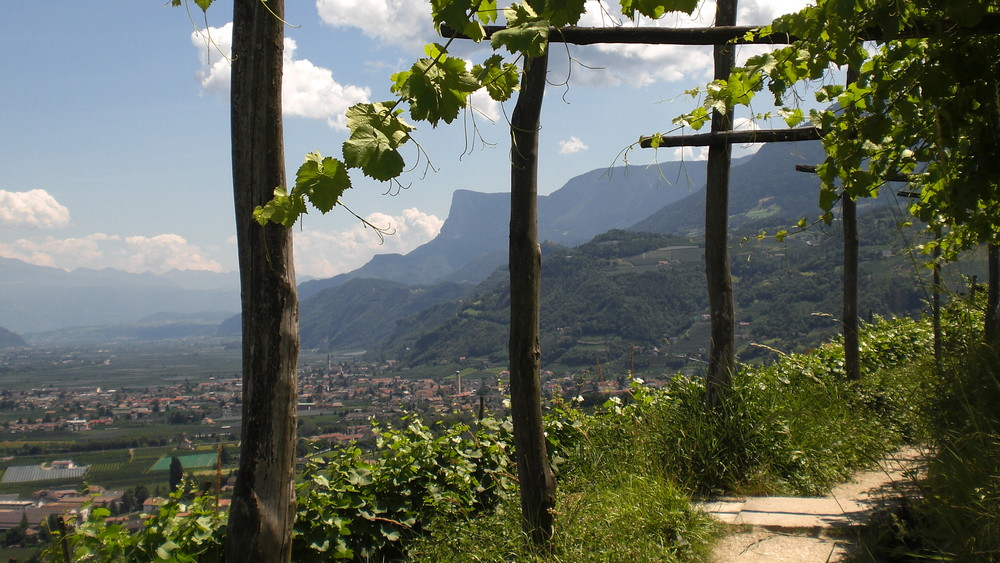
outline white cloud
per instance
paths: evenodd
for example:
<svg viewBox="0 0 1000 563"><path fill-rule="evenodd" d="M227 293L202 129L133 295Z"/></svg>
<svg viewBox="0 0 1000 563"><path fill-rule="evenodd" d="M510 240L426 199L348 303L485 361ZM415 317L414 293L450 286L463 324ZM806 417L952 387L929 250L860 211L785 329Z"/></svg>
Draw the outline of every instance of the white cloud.
<svg viewBox="0 0 1000 563"><path fill-rule="evenodd" d="M205 256L203 251L179 235L173 234L162 234L151 237L139 236L132 236L124 238L124 247L115 258L116 267L127 271L136 272L150 271L161 273L172 269L185 270L204 270L216 272L222 272L221 264Z"/></svg>
<svg viewBox="0 0 1000 563"><path fill-rule="evenodd" d="M561 154L574 154L588 149L589 147L579 138L575 136L571 136L568 140L558 142L560 147L559 152Z"/></svg>
<svg viewBox="0 0 1000 563"><path fill-rule="evenodd" d="M386 236L383 244L372 229L359 223L348 230L336 232L308 229L295 231L294 251L297 272L307 276L328 277L353 270L365 264L373 254L406 253L434 238L439 232L444 220L412 208L404 210L397 217L375 212L365 218L375 226L394 230L393 234Z"/></svg>
<svg viewBox="0 0 1000 563"><path fill-rule="evenodd" d="M559 82L569 75L572 83L578 85L612 86L623 85L639 86L684 80L707 81L711 77L712 60L710 47L650 45L605 44L570 48L574 62L563 56L555 56L549 61L552 79ZM440 40L431 24L427 0L316 0L317 10L323 22L335 27L354 27L383 44L401 46L416 53L424 43ZM705 0L692 15L670 14L658 20L640 18L634 23L617 12L617 3L604 0L589 0L579 26L607 27L622 26L695 27L713 25L716 5L712 0ZM740 25L768 24L779 15L799 10L808 4L808 0L745 0L739 4L738 21ZM761 51L767 47L740 47L741 58ZM564 54L563 46L556 44L553 54ZM469 49L464 42L454 46L459 50Z"/></svg>
<svg viewBox="0 0 1000 563"><path fill-rule="evenodd" d="M472 93L470 97L469 102L476 114L484 116L492 122L495 123L499 121L502 115L500 102L493 100L485 89L481 89Z"/></svg>
<svg viewBox="0 0 1000 563"><path fill-rule="evenodd" d="M437 40L438 36L432 25L430 6L428 0L317 0L316 4L318 13L322 21L334 27L354 27L360 29L366 35L384 44L404 46L409 49L420 50L424 44Z"/></svg>
<svg viewBox="0 0 1000 563"><path fill-rule="evenodd" d="M689 162L692 161L703 161L708 159L708 147L676 147L672 152L672 160Z"/></svg>
<svg viewBox="0 0 1000 563"><path fill-rule="evenodd" d="M57 200L44 190L35 189L22 192L11 192L4 190L0 190L0 227L25 228L57 228L69 226L70 216L67 208L57 202Z"/></svg>
<svg viewBox="0 0 1000 563"><path fill-rule="evenodd" d="M0 256L17 259L33 264L71 270L82 267L99 269L112 268L135 273L147 272L162 273L172 269L222 271L221 264L206 256L205 252L177 234L164 234L151 237L139 236L122 237L103 233L95 233L84 237L59 239L51 237L39 240L20 239L10 243L0 243Z"/></svg>
<svg viewBox="0 0 1000 563"><path fill-rule="evenodd" d="M231 71L232 31L233 23L229 22L221 27L210 27L193 32L191 36L191 42L197 48L201 66L196 74L203 89L216 94L228 94L230 87Z"/></svg>
<svg viewBox="0 0 1000 563"><path fill-rule="evenodd" d="M284 38L282 90L283 113L314 119L323 119L333 128L346 129L346 111L353 104L368 101L371 93L369 88L351 85L343 85L334 80L332 71L315 65L307 59L295 59L297 45L293 38ZM204 30L193 32L191 38L193 44L199 48L203 64L197 74L202 88L212 93L227 94L230 88L231 66L228 57L232 49L232 22L218 28L210 27Z"/></svg>
<svg viewBox="0 0 1000 563"><path fill-rule="evenodd" d="M748 144L736 145L733 146L733 157L740 157L755 154L763 145L763 143L746 143ZM755 120L747 118L736 118L734 124L734 129L739 130L759 130L760 126Z"/></svg>
<svg viewBox="0 0 1000 563"><path fill-rule="evenodd" d="M572 72L572 78L576 83L603 86L631 85L644 86L656 83L689 80L702 82L710 80L713 66L710 47L663 45L602 44L593 46L572 48L573 55L579 63L569 70L563 57L552 58L551 64L555 73ZM715 16L715 2L705 0L691 16L683 14L670 14L658 20L639 18L637 22L632 22L615 12L615 5L604 1L588 0L586 13L581 20L580 26L606 27L635 25L658 27L705 27L713 25ZM807 0L745 0L739 4L738 25L761 25L769 23L779 15L799 10L808 4ZM767 47L739 47L738 53L740 58L764 51Z"/></svg>

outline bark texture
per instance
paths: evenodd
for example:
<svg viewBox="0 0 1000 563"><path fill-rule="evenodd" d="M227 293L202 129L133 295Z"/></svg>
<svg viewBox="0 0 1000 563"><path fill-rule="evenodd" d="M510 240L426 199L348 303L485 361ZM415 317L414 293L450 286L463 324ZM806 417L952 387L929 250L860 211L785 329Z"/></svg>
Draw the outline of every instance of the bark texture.
<svg viewBox="0 0 1000 563"><path fill-rule="evenodd" d="M283 0L236 0L234 4L231 109L233 179L241 287L243 351L243 391L240 471L231 507L226 544L227 561L290 561L292 526L295 512L294 489L294 452L296 425L296 367L298 351L298 308L293 263L291 231L278 225L259 226L252 218L252 209L272 199L274 187L285 184L281 107L283 31Z"/></svg>
<svg viewBox="0 0 1000 563"><path fill-rule="evenodd" d="M511 411L521 497L523 531L535 546L545 546L552 535L555 500L555 481L548 459L542 419L540 375L540 347L539 343L541 258L537 232L537 168L538 134L547 67L547 54L537 58L526 58L520 93L511 120L511 208L509 254L511 317L509 342Z"/></svg>
<svg viewBox="0 0 1000 563"><path fill-rule="evenodd" d="M986 343L995 344L1000 333L1000 244L988 244L988 271L987 294L987 307L985 315L985 324L984 329Z"/></svg>
<svg viewBox="0 0 1000 563"><path fill-rule="evenodd" d="M857 380L861 379L859 336L859 245L856 200L845 192L842 196L843 253L844 264L842 318L842 330L844 339L845 369L847 380ZM857 81L857 71L849 65L846 75L847 84Z"/></svg>
<svg viewBox="0 0 1000 563"><path fill-rule="evenodd" d="M844 274L843 284L843 329L846 377L850 380L859 380L861 376L859 342L859 245L856 204L855 200L847 194L843 194L842 202Z"/></svg>
<svg viewBox="0 0 1000 563"><path fill-rule="evenodd" d="M728 250L728 199L731 156L731 145L727 142L718 142L709 146L706 187L705 251L706 273L709 297L711 329L710 353L706 384L706 402L711 407L717 407L730 390L735 369L735 311ZM715 79L728 79L735 62L735 47L729 43L714 47ZM717 0L716 26L735 26L737 0ZM732 129L733 113L715 111L712 115L711 131L715 133Z"/></svg>

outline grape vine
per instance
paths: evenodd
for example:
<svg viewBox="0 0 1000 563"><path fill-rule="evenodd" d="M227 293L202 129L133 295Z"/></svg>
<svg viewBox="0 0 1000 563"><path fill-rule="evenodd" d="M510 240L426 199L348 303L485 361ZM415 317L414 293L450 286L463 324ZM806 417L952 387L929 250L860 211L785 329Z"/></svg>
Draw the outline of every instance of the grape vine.
<svg viewBox="0 0 1000 563"><path fill-rule="evenodd" d="M700 105L674 122L699 129L711 109L747 106L766 87L792 128L805 118L801 109L791 107L795 85L829 78L829 68L852 66L859 78L847 85L824 84L815 91L815 100L829 109L809 111L808 119L824 132L823 142L828 157L816 170L822 183L820 206L829 212L844 193L856 197L875 197L888 178L907 177L920 196L912 205L913 213L934 228L946 228L946 236L932 243L951 257L959 250L984 242L996 242L1000 226L1000 161L995 157L1000 144L1000 79L1000 39L996 33L999 5L994 1L935 2L930 0L819 0L816 5L779 18L761 32L784 32L800 39L795 44L751 58L725 80L717 80L691 93L704 97ZM866 47L865 41L874 41L875 47Z"/></svg>

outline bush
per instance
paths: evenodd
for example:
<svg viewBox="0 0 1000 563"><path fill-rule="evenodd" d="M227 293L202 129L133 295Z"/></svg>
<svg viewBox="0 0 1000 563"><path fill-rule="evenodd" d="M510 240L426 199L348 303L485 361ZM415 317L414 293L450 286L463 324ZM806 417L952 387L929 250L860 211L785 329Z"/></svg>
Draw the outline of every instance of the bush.
<svg viewBox="0 0 1000 563"><path fill-rule="evenodd" d="M227 512L218 512L214 496L197 496L189 503L182 502L182 496L189 491L181 487L171 495L155 514L146 520L140 532L132 534L122 522L110 520L111 512L104 508L89 507L89 515L82 519L71 517L67 523L69 547L74 562L98 562L102 563L168 560L180 563L191 562L218 562L223 560L223 545L225 536ZM64 561L58 533L53 533L54 541L42 554L45 561Z"/></svg>
<svg viewBox="0 0 1000 563"><path fill-rule="evenodd" d="M294 559L300 561L351 558L379 560L401 556L405 550L405 542L433 530L433 521L470 517L493 507L514 485L510 458L510 422L501 423L485 418L474 433L465 423L441 428L436 435L418 419L408 418L406 428L381 430L376 426L377 446L373 460L367 460L358 446L341 448L311 459L297 488L298 509L293 539Z"/></svg>

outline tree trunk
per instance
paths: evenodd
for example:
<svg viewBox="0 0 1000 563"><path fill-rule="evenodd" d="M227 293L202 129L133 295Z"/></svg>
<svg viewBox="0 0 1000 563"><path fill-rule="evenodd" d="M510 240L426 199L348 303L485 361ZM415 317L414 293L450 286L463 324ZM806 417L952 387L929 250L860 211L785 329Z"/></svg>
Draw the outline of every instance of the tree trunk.
<svg viewBox="0 0 1000 563"><path fill-rule="evenodd" d="M509 342L511 411L521 497L523 531L536 546L544 546L551 537L553 525L552 509L555 505L555 481L548 459L542 419L540 378L539 374L540 354L539 338L541 257L537 234L537 154L540 114L545 84L548 52L540 57L525 59L521 89L511 120L511 208L509 254L511 317Z"/></svg>
<svg viewBox="0 0 1000 563"><path fill-rule="evenodd" d="M843 251L844 268L843 281L843 328L845 363L846 376L848 380L857 380L861 378L859 343L859 245L857 219L856 202L853 197L845 193L842 197Z"/></svg>
<svg viewBox="0 0 1000 563"><path fill-rule="evenodd" d="M241 452L239 474L230 511L225 553L228 561L290 561L292 527L295 511L293 482L296 427L296 368L299 342L297 298L294 275L291 231L278 225L259 226L252 217L252 210L272 199L274 188L285 183L281 109L281 91L283 36L283 0L236 0L234 4L231 103L232 153L233 178L242 303L243 369Z"/></svg>
<svg viewBox="0 0 1000 563"><path fill-rule="evenodd" d="M715 408L730 391L736 364L735 355L735 311L728 253L728 195L731 155L731 145L725 141L709 145L706 193L706 236L705 250L706 272L709 297L711 328L710 355L706 383L706 401L709 406ZM725 44L714 47L715 79L728 79L735 62L735 52L733 44ZM736 20L736 0L718 0L715 26L733 26ZM712 115L711 132L732 130L733 113L716 111Z"/></svg>

